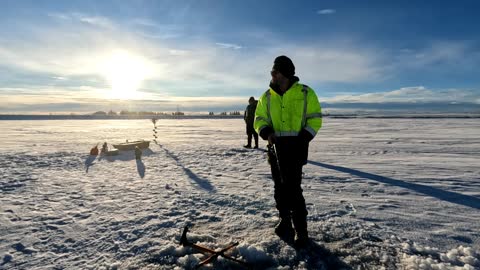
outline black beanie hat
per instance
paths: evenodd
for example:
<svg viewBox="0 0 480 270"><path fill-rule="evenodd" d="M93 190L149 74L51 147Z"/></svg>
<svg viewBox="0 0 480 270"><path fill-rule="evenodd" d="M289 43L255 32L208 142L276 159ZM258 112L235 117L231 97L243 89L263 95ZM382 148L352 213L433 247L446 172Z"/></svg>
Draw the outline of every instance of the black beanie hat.
<svg viewBox="0 0 480 270"><path fill-rule="evenodd" d="M285 77L290 78L294 76L295 74L295 67L291 59L286 56L282 55L283 56L278 56L274 61L273 69L279 72L285 76Z"/></svg>

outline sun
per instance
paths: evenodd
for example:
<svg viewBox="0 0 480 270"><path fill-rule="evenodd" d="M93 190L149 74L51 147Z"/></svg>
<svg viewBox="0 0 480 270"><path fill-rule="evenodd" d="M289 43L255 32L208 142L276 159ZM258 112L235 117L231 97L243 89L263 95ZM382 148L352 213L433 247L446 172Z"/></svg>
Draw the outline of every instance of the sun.
<svg viewBox="0 0 480 270"><path fill-rule="evenodd" d="M101 65L102 73L107 80L111 88L106 94L106 98L117 99L138 99L142 97L137 90L141 87L143 81L151 74L149 66L144 59L125 50L115 50L103 60Z"/></svg>

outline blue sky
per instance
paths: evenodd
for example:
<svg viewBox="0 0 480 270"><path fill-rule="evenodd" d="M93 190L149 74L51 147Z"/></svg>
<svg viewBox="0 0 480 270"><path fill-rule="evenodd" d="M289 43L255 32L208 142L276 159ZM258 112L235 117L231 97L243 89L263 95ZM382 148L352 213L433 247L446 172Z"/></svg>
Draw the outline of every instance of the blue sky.
<svg viewBox="0 0 480 270"><path fill-rule="evenodd" d="M212 0L180 1L12 1L3 1L0 15L0 113L92 112L98 110L120 109L166 111L176 110L177 106L186 111L217 111L242 109L250 96L258 97L268 88L269 72L275 57L283 54L292 58L301 81L315 89L321 102L332 108L359 105L363 108L404 104L408 110L422 109L411 104L463 104L478 112L480 104L480 32L479 1L216 1Z"/></svg>

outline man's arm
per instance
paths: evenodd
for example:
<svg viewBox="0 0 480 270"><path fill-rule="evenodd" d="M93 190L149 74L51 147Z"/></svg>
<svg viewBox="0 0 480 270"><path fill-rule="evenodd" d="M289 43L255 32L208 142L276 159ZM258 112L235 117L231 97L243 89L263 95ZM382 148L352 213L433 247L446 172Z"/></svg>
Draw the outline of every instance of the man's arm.
<svg viewBox="0 0 480 270"><path fill-rule="evenodd" d="M273 132L273 128L271 126L271 122L270 115L268 115L267 104L267 99L265 93L260 97L260 98L257 105L255 113L254 127L257 133L265 140L267 140L269 135Z"/></svg>
<svg viewBox="0 0 480 270"><path fill-rule="evenodd" d="M313 139L322 125L322 119L321 106L319 102L316 93L310 87L307 97L307 109L306 122L305 127L301 130L300 135L302 137L306 140L309 141Z"/></svg>

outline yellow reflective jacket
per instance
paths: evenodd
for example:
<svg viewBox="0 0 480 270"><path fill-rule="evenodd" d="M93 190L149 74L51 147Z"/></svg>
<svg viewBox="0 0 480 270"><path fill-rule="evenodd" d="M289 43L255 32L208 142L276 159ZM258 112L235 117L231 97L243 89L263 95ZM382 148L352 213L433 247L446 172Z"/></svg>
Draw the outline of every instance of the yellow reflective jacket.
<svg viewBox="0 0 480 270"><path fill-rule="evenodd" d="M266 128L275 132L276 137L289 136L298 136L300 132L304 129L309 132L312 138L315 136L322 125L322 120L321 107L315 92L308 86L295 82L282 96L270 88L259 99L255 114L254 127L258 134L264 138L269 135L262 132Z"/></svg>

